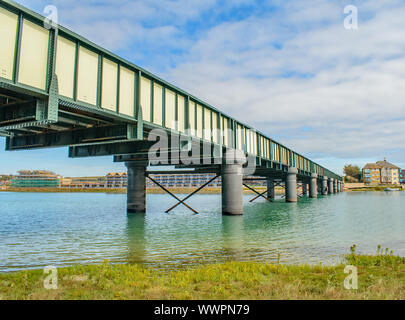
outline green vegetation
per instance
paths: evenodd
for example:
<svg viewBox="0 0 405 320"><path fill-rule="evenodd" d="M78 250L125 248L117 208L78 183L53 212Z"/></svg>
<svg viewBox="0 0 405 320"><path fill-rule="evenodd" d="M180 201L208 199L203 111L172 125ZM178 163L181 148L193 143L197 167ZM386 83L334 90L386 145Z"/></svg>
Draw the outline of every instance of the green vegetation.
<svg viewBox="0 0 405 320"><path fill-rule="evenodd" d="M383 254L380 250L375 256L356 255L352 246L352 253L346 257L343 264L336 266L313 266L275 265L250 262L232 262L223 264L202 266L189 269L167 272L147 268L137 265L111 265L106 262L102 265L76 266L58 270L58 290L47 290L43 288L44 275L42 270L24 271L16 273L0 274L0 298L6 299L181 299L338 299L405 299L405 258L397 257L387 251ZM343 287L344 280L348 275L344 273L346 263L358 267L358 290L348 290Z"/></svg>
<svg viewBox="0 0 405 320"><path fill-rule="evenodd" d="M0 175L0 181L10 181L13 177L12 175Z"/></svg>
<svg viewBox="0 0 405 320"><path fill-rule="evenodd" d="M377 186L363 186L365 187L351 188L347 190L350 191L385 191L386 188L390 188L399 190L403 190L402 186L396 185L379 185Z"/></svg>
<svg viewBox="0 0 405 320"><path fill-rule="evenodd" d="M360 182L362 178L362 176L361 169L356 165L345 165L344 169L345 177L345 182L354 183Z"/></svg>

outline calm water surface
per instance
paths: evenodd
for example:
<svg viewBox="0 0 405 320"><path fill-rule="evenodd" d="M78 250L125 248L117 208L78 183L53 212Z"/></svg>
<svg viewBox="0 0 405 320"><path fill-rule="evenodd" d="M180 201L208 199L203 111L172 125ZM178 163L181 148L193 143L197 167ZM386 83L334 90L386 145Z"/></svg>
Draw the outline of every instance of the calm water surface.
<svg viewBox="0 0 405 320"><path fill-rule="evenodd" d="M232 260L247 261L275 262L280 253L282 263L318 263L331 264L339 262L352 244L357 244L358 251L364 253L375 253L379 244L394 250L397 255L405 256L405 192L371 192L367 193L346 193L315 199L301 198L298 204L286 204L281 200L271 203L262 202L248 203L252 196L245 196L245 213L243 217L223 217L220 210L221 200L219 195L197 195L187 202L201 213L195 216L184 207L179 207L171 214L164 214L165 210L175 202L166 195L147 195L148 213L144 215L126 215L126 195L114 194L0 193L0 271L10 271L28 268L37 268L50 265L63 266L81 263L98 263L103 261L139 263L160 268L175 268L179 266L221 262Z"/></svg>

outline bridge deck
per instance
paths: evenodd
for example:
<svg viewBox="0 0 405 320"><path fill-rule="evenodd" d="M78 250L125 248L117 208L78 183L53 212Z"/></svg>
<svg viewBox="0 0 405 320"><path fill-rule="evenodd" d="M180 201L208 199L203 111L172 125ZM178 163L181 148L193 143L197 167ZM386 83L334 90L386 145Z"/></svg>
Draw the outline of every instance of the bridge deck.
<svg viewBox="0 0 405 320"><path fill-rule="evenodd" d="M285 172L292 166L297 168L301 176L308 176L312 173L340 180L341 177L256 130L132 63L92 43L62 26L46 29L43 17L9 0L0 0L0 38L2 42L0 52L0 135L7 137L6 150L15 150L69 146L69 156L74 157L115 155L116 161L125 160L128 155L144 154L151 144L145 139L150 131L157 128L164 130L170 135L180 135L191 144L199 144L202 148L207 145L222 150L229 148L239 150L256 159L259 174L269 175L273 172Z"/></svg>

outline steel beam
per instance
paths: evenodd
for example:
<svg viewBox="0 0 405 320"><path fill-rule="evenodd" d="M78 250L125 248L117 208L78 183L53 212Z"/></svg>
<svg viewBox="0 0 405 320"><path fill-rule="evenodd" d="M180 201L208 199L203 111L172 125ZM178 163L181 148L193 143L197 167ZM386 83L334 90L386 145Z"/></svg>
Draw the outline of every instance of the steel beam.
<svg viewBox="0 0 405 320"><path fill-rule="evenodd" d="M133 139L125 142L119 141L114 141L107 143L97 143L85 145L69 147L69 158L78 158L100 156L108 156L126 154L137 154L139 153L147 156L149 149L152 145L152 143L147 141Z"/></svg>
<svg viewBox="0 0 405 320"><path fill-rule="evenodd" d="M30 149L46 148L77 145L79 144L115 140L124 140L129 139L136 130L132 125L114 125L112 126L103 126L83 129L69 130L39 134L24 135L20 135L9 138L8 141L6 150L11 151L11 150Z"/></svg>

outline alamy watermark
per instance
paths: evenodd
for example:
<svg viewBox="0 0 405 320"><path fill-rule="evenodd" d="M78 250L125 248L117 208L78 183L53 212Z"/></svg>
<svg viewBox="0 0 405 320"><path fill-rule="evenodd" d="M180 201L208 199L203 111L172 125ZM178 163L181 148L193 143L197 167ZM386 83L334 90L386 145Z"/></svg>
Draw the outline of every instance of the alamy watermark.
<svg viewBox="0 0 405 320"><path fill-rule="evenodd" d="M52 29L57 29L58 27L58 10L56 6L52 5L49 5L44 8L43 13L45 14L44 27L45 28L49 30Z"/></svg>
<svg viewBox="0 0 405 320"><path fill-rule="evenodd" d="M254 174L256 170L257 141L255 140L256 134L254 130L251 130L251 134L244 138L244 141L239 143L239 149L229 148L226 146L228 144L233 145L232 141L233 133L231 129L224 131L217 129L212 130L208 129L201 132L205 139L196 138L194 130L188 129L182 134L171 132L170 137L167 131L163 129L155 129L149 132L148 139L149 142L155 142L148 152L148 159L151 165L202 165L239 164L244 166L244 174L249 175ZM212 143L215 139L212 137L218 137L217 142L225 136L227 141L225 146L227 151L223 152L224 144ZM237 136L244 137L244 130L237 130ZM246 153L240 149L246 150L249 149Z"/></svg>
<svg viewBox="0 0 405 320"><path fill-rule="evenodd" d="M44 268L44 273L46 276L43 283L45 289L50 290L57 290L58 288L58 271L56 267L52 266L48 266Z"/></svg>
<svg viewBox="0 0 405 320"><path fill-rule="evenodd" d="M349 265L345 267L344 272L345 274L349 274L344 280L344 288L348 290L357 290L358 288L358 272L357 267L356 267L352 265Z"/></svg>
<svg viewBox="0 0 405 320"><path fill-rule="evenodd" d="M343 11L346 16L345 17L343 24L345 29L348 30L358 30L358 9L356 6L352 5L347 5L344 9Z"/></svg>

